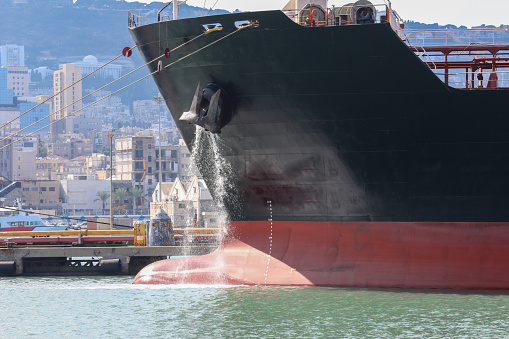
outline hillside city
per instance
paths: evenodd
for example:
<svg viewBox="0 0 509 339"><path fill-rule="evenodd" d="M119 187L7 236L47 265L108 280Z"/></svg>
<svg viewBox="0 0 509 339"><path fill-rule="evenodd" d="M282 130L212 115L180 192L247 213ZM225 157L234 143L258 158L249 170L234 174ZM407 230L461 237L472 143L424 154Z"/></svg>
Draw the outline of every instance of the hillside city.
<svg viewBox="0 0 509 339"><path fill-rule="evenodd" d="M98 0L0 0L0 61L0 207L5 207L0 214L5 215L17 214L8 208L14 207L37 212L44 218L57 221L59 216L72 217L108 216L112 210L114 216L147 216L155 209L163 208L170 216L175 227L219 227L218 214L210 193L196 170L192 165L190 152L183 142L166 106L153 82L150 78L113 95L112 93L146 75L144 66L137 74L129 74L144 64L136 50L131 58L122 56L110 63L125 45L132 44L127 31L127 14L129 9L138 8L156 13L164 4L157 2L148 4ZM185 5L181 11L183 16L196 16L203 10ZM76 32L65 27L83 27ZM43 23L49 20L53 21L51 27ZM226 12L214 9L213 14Z"/></svg>
<svg viewBox="0 0 509 339"><path fill-rule="evenodd" d="M24 209L37 210L49 215L100 215L109 213L110 178L113 185L114 203L112 207L115 214L148 214L150 201L157 200L159 187L158 177L161 173L163 201L170 202L173 219L181 226L188 226L187 214L191 213L192 222L204 226L214 226L215 220L212 199L191 163L191 155L169 115L163 100L156 95L153 100L137 100L132 103L132 110L116 96L111 96L102 101L87 105L80 100L92 92L94 100L111 94L105 91L94 93L77 80L102 67L100 75L117 79L124 70L122 65L101 63L92 55L87 56L81 61L61 65L61 69L54 71L44 68L29 70L24 61L24 46L8 44L0 46L1 55L0 84L0 121L1 125L0 160L0 203L5 206L14 206L18 200ZM53 90L32 89L34 74L40 75L39 79L53 76ZM161 117L162 132L160 136L158 122ZM143 127L137 126L136 121L145 122Z"/></svg>
<svg viewBox="0 0 509 339"><path fill-rule="evenodd" d="M110 95L106 90L96 92L77 80L97 70L100 77L118 79L125 71L123 64L102 64L92 55L85 56L83 60L60 65L59 70L53 71L46 68L29 69L25 64L24 46L11 44L0 46L0 122L2 127L0 131L0 205L5 206L15 206L19 201L23 209L39 211L45 215L108 215L111 207L116 215L148 214L150 210L149 204L159 198L158 190L162 188L161 197L177 227L198 226L215 227L217 222L215 208L211 196L191 163L191 155L169 115L163 100L157 96L150 100L137 100L132 103L132 109L115 96L110 96L105 100L95 103L97 99ZM51 76L53 80L52 88L33 88L35 81ZM81 99L92 94L93 104L83 103ZM113 206L110 206L110 183L113 188ZM162 132L159 136L159 118L161 123ZM162 185L158 185L160 174ZM143 127L136 125L142 121Z"/></svg>

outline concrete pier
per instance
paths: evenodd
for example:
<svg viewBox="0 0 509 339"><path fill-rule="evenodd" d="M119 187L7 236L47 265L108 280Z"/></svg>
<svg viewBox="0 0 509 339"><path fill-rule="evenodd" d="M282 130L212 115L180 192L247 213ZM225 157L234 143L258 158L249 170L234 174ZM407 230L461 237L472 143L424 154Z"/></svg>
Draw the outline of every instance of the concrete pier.
<svg viewBox="0 0 509 339"><path fill-rule="evenodd" d="M25 275L112 275L116 274L135 275L144 267L153 262L175 256L190 255L202 255L210 253L216 249L217 245L202 244L189 247L177 246L165 246L143 247L126 246L120 247L36 247L14 248L0 248L0 275L20 276Z"/></svg>

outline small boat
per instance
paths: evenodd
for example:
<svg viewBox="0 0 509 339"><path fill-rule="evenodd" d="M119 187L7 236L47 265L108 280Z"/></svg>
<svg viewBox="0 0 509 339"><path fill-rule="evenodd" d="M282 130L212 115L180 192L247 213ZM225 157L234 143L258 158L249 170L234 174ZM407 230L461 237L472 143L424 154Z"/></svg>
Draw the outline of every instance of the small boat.
<svg viewBox="0 0 509 339"><path fill-rule="evenodd" d="M29 212L24 212L19 201L18 202L18 206L12 207L7 207L3 208L2 212L11 214L9 215L5 215L0 216L0 232L30 231L52 231L65 230L68 225L57 226L55 225L48 225L44 222L40 216Z"/></svg>
<svg viewBox="0 0 509 339"><path fill-rule="evenodd" d="M0 232L25 231L52 230L56 230L65 229L65 227L46 226L46 225L40 216L36 215L29 215L25 216L21 215L12 216L0 217Z"/></svg>

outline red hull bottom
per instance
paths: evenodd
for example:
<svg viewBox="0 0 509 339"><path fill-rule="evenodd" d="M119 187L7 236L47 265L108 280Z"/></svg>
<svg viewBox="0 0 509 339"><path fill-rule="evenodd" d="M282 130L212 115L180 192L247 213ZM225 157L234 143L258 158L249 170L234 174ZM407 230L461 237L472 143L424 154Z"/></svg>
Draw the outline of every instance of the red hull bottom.
<svg viewBox="0 0 509 339"><path fill-rule="evenodd" d="M215 252L204 256L165 260L146 266L134 279L135 284L204 284L321 286L391 288L509 289L509 223L413 223L368 222L364 223L344 222L276 222L259 221L255 222L232 222L231 229L234 238L225 240Z"/></svg>

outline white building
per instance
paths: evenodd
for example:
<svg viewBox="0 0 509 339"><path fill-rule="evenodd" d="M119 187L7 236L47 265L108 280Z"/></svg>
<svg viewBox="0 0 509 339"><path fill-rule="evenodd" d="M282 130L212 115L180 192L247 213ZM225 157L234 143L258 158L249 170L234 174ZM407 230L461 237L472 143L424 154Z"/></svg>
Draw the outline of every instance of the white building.
<svg viewBox="0 0 509 339"><path fill-rule="evenodd" d="M25 65L24 46L20 46L13 44L9 44L0 46L0 66L9 66L24 67Z"/></svg>
<svg viewBox="0 0 509 339"><path fill-rule="evenodd" d="M20 129L20 122L19 118L20 112L20 108L13 106L8 106L6 107L0 107L0 123L3 127L8 121L13 121L11 124L6 126L0 130L0 136L7 136Z"/></svg>
<svg viewBox="0 0 509 339"><path fill-rule="evenodd" d="M185 183L176 178L175 182L163 182L162 185L158 183L152 197L154 202L150 204L150 212L152 216L161 208L169 215L172 220L173 226L177 228L194 227L216 228L220 226L220 220L218 211L210 193L203 180L194 175L191 182ZM159 195L161 192L161 201L159 201Z"/></svg>
<svg viewBox="0 0 509 339"><path fill-rule="evenodd" d="M18 97L29 96L29 83L30 79L28 69L28 67L20 66L6 66L2 65L2 68L7 68L7 88L13 90L13 96Z"/></svg>
<svg viewBox="0 0 509 339"><path fill-rule="evenodd" d="M36 158L37 152L33 150L15 149L12 156L13 161L12 176L12 180L36 180Z"/></svg>
<svg viewBox="0 0 509 339"><path fill-rule="evenodd" d="M32 136L24 138L13 145L12 164L12 180L35 180L37 176L36 171L37 166L36 162L36 158L38 153L38 148L39 140L37 136Z"/></svg>
<svg viewBox="0 0 509 339"><path fill-rule="evenodd" d="M43 67L39 67L32 70L35 72L41 74L42 79L46 78L49 75L53 75L54 71L45 66Z"/></svg>
<svg viewBox="0 0 509 339"><path fill-rule="evenodd" d="M74 215L79 214L93 214L91 213L103 214L102 207L102 202L97 195L99 191L110 192L110 180L62 180L61 183L64 193L64 200L63 209ZM110 206L108 197L105 208L109 211Z"/></svg>
<svg viewBox="0 0 509 339"><path fill-rule="evenodd" d="M76 82L82 78L82 69L73 64L66 64L62 66L62 70L56 71L54 74L54 106L53 104L54 113L51 119L52 121L59 120L82 109L82 82ZM53 132L57 134L66 133L70 133L73 131L67 131L65 120L54 123ZM74 116L84 116L83 111Z"/></svg>
<svg viewBox="0 0 509 339"><path fill-rule="evenodd" d="M121 76L122 66L117 64L109 64L104 67L105 63L100 63L96 57L92 55L88 55L80 62L74 62L74 64L82 69L82 75L84 76L95 71L101 67L104 66L97 74L101 77L104 78L111 76L114 80Z"/></svg>

